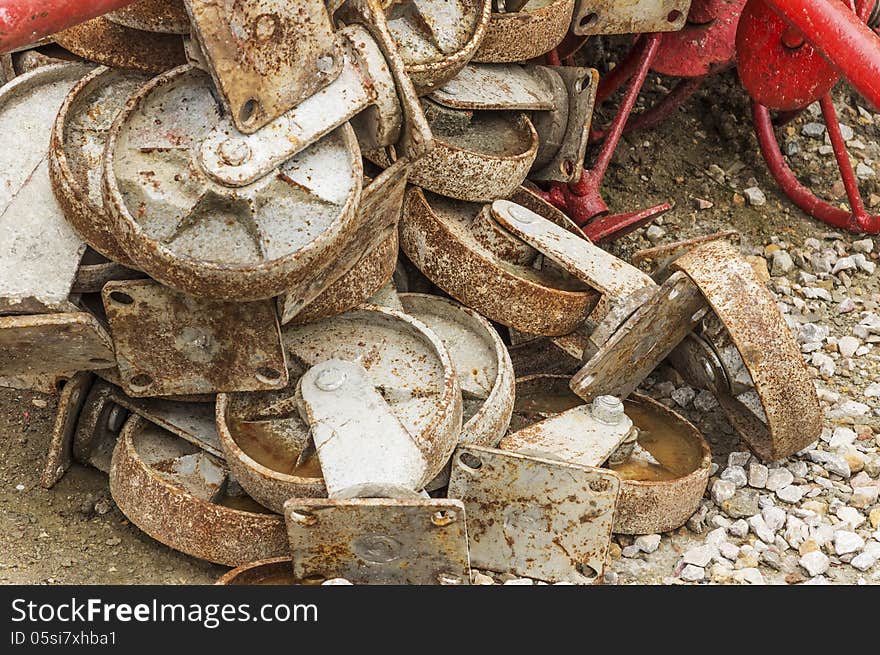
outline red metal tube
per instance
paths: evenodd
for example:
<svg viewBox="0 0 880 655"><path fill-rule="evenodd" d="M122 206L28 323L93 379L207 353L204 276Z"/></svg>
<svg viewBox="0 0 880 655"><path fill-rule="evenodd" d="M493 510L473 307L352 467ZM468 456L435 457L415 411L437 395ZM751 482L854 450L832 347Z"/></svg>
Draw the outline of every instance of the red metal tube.
<svg viewBox="0 0 880 655"><path fill-rule="evenodd" d="M836 1L822 0L766 0L767 4L787 22L798 30L822 55L835 68L863 95L876 106L880 108L880 38L848 7Z"/></svg>
<svg viewBox="0 0 880 655"><path fill-rule="evenodd" d="M132 3L134 0L0 0L0 53L5 53L28 45L50 35Z"/></svg>

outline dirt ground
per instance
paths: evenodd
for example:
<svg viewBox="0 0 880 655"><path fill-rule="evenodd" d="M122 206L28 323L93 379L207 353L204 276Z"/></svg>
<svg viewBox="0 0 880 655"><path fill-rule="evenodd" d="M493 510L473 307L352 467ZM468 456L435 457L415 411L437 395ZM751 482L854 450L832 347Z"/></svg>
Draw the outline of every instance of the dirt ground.
<svg viewBox="0 0 880 655"><path fill-rule="evenodd" d="M109 499L104 474L75 464L55 488L45 491L38 482L48 444L56 401L52 396L0 388L0 583L211 583L227 569L171 551L131 525ZM663 243L723 229L738 229L746 246L761 249L774 237L799 245L808 237L822 238L830 228L801 214L780 192L766 170L751 129L747 100L731 73L709 81L687 105L658 128L624 137L602 189L612 212L625 212L666 201L675 202L675 208L662 218ZM639 565L638 582L661 582L669 576L680 551L693 538L684 528L679 536L664 540L659 554ZM822 193L833 193L836 174L833 157L817 162L805 159L805 174L813 177ZM837 97L847 107L843 117L875 150L880 122L859 126L854 100L845 89ZM841 374L825 383L827 387L853 397L878 375ZM718 462L724 461L728 451L745 447L712 425L704 428ZM624 257L650 245L642 231L611 248ZM737 194L753 182L767 195L767 205L751 207ZM706 171L714 164L729 174L719 182ZM710 209L695 210L695 198L714 203ZM865 294L877 293L877 280L863 284ZM858 312L834 320L855 325ZM670 83L651 78L654 91ZM877 185L865 183L865 195L877 192ZM877 415L873 415L868 424L877 429ZM599 113L597 121L607 120L607 114ZM877 362L869 364L877 374ZM801 118L795 127L812 117Z"/></svg>

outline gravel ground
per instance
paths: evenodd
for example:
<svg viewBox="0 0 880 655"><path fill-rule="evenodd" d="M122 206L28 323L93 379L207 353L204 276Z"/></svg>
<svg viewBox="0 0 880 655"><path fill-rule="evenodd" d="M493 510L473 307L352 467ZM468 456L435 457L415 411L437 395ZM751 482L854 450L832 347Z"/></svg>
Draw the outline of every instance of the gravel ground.
<svg viewBox="0 0 880 655"><path fill-rule="evenodd" d="M820 439L796 456L780 462L762 462L751 456L722 416L711 395L687 389L672 369L660 368L644 385L648 393L685 414L702 429L713 450L714 469L702 507L682 528L670 534L614 538L605 583L695 584L716 583L825 583L874 584L880 581L880 349L880 286L876 272L878 240L839 233L802 215L778 190L766 171L752 135L746 100L731 73L715 79L660 128L624 137L603 188L612 211L627 211L671 199L677 207L650 227L614 245L613 250L624 258L641 248L725 229L739 230L743 252L767 270L768 284L798 339L806 361L815 375L826 423ZM76 465L51 492L38 487L38 478L48 441L56 399L36 393L2 389L0 393L0 583L211 583L226 569L171 551L131 526L109 498L105 475ZM825 132L812 109L779 132L796 172L824 197L838 202L843 196ZM880 212L880 120L846 90L838 92L840 115L867 202ZM475 583L532 584L530 580L474 572ZM651 79L651 89L661 93L667 80Z"/></svg>

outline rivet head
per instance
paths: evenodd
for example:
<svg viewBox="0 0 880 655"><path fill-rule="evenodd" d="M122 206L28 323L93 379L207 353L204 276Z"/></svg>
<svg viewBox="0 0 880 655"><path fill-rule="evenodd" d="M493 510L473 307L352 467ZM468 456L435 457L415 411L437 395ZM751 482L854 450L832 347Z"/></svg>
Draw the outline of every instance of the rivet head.
<svg viewBox="0 0 880 655"><path fill-rule="evenodd" d="M227 165L234 166L239 166L251 158L251 150L248 144L244 140L235 138L227 138L220 143L218 147L218 153L221 158Z"/></svg>
<svg viewBox="0 0 880 655"><path fill-rule="evenodd" d="M619 423L625 415L624 408L622 401L615 396L605 395L597 396L592 402L591 407L591 414L595 420L610 425L615 425Z"/></svg>
<svg viewBox="0 0 880 655"><path fill-rule="evenodd" d="M516 204L510 204L507 209L507 212L514 221L524 224L530 224L535 221L536 215L526 208Z"/></svg>
<svg viewBox="0 0 880 655"><path fill-rule="evenodd" d="M323 391L334 391L340 388L344 383L347 377L345 372L336 368L327 368L319 374L316 380L316 386Z"/></svg>

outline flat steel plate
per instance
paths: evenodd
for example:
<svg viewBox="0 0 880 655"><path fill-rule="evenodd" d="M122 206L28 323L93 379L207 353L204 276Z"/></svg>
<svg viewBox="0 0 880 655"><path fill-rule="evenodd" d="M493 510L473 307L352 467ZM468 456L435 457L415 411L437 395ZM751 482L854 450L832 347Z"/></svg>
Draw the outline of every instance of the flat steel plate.
<svg viewBox="0 0 880 655"><path fill-rule="evenodd" d="M273 300L244 303L215 302L194 299L151 281L119 281L108 283L103 290L103 302L114 338L122 386L130 396L178 395L275 389L283 388L289 380Z"/></svg>
<svg viewBox="0 0 880 655"><path fill-rule="evenodd" d="M218 89L224 98L236 127L243 132L253 132L298 104L334 80L341 70L342 60L324 0L299 0L294 3L283 0L261 0L257 2L218 2L214 0L185 0L187 11L193 24L193 32L198 40Z"/></svg>
<svg viewBox="0 0 880 655"><path fill-rule="evenodd" d="M114 402L193 444L218 457L224 457L220 444L216 423L214 402L184 402L155 398L132 398L117 390L113 395Z"/></svg>
<svg viewBox="0 0 880 655"><path fill-rule="evenodd" d="M289 537L295 578L305 582L315 582L340 577L357 584L418 584L425 585L448 584L453 585L470 584L465 508L458 499L378 499L368 498L341 500L292 498L284 504L284 515Z"/></svg>
<svg viewBox="0 0 880 655"><path fill-rule="evenodd" d="M616 0L578 0L572 20L571 29L577 35L620 34L638 34L650 32L665 32L681 30L685 24L692 0L630 0L623 2Z"/></svg>
<svg viewBox="0 0 880 655"><path fill-rule="evenodd" d="M114 360L113 345L108 333L92 315L84 312L47 314L0 317L0 375L4 376L71 375L79 371L102 369L112 366Z"/></svg>
<svg viewBox="0 0 880 655"><path fill-rule="evenodd" d="M595 583L603 575L621 480L613 471L528 456L475 446L460 446L454 455L448 494L464 502L467 515L471 562L476 568L513 573L550 582Z"/></svg>

